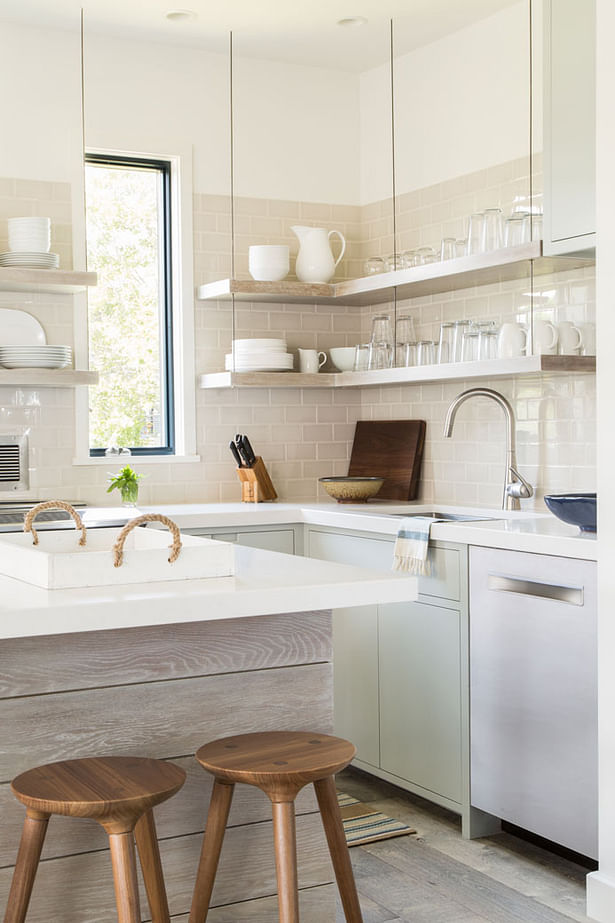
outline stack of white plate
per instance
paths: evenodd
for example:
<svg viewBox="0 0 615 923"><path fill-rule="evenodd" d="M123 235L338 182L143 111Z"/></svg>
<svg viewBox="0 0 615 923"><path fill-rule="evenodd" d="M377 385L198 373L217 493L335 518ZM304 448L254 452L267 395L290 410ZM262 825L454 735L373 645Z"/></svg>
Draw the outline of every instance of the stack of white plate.
<svg viewBox="0 0 615 923"><path fill-rule="evenodd" d="M287 352L287 345L284 339L263 338L233 339L232 352L226 355L225 362L226 371L290 371L293 367L293 355Z"/></svg>
<svg viewBox="0 0 615 923"><path fill-rule="evenodd" d="M68 346L5 345L0 347L0 365L7 368L36 368L59 369L69 367L72 363L72 348Z"/></svg>
<svg viewBox="0 0 615 923"><path fill-rule="evenodd" d="M59 267L59 255L55 253L40 252L32 251L23 251L17 252L8 251L0 253L0 266L5 267L14 267L33 268L54 269Z"/></svg>

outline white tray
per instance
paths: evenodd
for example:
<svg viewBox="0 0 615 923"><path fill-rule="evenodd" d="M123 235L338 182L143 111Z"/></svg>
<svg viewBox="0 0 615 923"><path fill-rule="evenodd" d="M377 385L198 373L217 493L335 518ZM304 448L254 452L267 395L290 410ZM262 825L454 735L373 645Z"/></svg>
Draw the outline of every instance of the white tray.
<svg viewBox="0 0 615 923"><path fill-rule="evenodd" d="M168 563L172 534L167 530L136 528L126 537L122 566L115 568L112 549L121 528L105 528L88 531L86 546L79 546L80 532L76 530L38 531L39 544L34 546L31 533L6 533L0 536L0 573L36 586L53 589L116 585L158 581L196 579L234 575L234 546L228 543L189 535L181 535L182 546L179 556L173 564Z"/></svg>

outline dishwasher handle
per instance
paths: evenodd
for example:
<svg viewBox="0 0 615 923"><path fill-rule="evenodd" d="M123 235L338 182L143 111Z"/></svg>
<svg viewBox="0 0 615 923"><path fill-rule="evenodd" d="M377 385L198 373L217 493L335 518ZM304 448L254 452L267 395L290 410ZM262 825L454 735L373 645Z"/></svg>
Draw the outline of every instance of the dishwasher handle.
<svg viewBox="0 0 615 923"><path fill-rule="evenodd" d="M498 574L488 574L487 587L490 591L515 593L516 594L553 600L579 606L584 606L584 592L583 587L577 587L549 584L524 578Z"/></svg>

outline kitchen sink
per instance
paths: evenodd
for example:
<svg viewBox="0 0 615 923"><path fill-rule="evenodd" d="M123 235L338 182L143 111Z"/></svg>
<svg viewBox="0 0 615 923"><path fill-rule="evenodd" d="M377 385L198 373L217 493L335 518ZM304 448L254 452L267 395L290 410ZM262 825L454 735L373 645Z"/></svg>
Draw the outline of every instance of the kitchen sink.
<svg viewBox="0 0 615 923"><path fill-rule="evenodd" d="M481 515L475 515L451 513L432 511L412 513L408 512L404 513L398 513L386 514L401 518L411 518L415 517L430 518L436 520L444 520L454 522L489 521L495 521L496 517Z"/></svg>

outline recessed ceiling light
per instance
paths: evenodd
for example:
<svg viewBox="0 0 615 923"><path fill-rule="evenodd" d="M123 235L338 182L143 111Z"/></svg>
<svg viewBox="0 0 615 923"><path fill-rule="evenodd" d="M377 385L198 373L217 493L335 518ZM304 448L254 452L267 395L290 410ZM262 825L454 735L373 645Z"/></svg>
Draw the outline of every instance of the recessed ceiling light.
<svg viewBox="0 0 615 923"><path fill-rule="evenodd" d="M366 24L368 20L364 17L360 16L356 16L354 17L349 17L343 18L337 21L337 25L345 27L361 26Z"/></svg>
<svg viewBox="0 0 615 923"><path fill-rule="evenodd" d="M164 15L169 21L176 22L182 22L196 19L197 15L195 11L187 9L176 9L167 11Z"/></svg>

